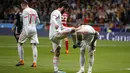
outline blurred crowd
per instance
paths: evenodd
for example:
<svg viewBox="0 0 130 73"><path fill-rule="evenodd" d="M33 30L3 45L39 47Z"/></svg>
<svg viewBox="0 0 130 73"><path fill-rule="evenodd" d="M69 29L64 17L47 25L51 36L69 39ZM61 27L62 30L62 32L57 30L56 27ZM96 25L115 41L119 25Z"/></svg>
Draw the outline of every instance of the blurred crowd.
<svg viewBox="0 0 130 73"><path fill-rule="evenodd" d="M69 17L68 22L73 23L75 23L71 25L85 24L98 25L106 25L104 26L111 28L109 29L116 28L123 28L127 25L130 25L130 4L129 0L66 0L69 2L71 9L70 7L69 13L68 11ZM49 22L50 14L54 9L56 9L59 2L64 1L62 0L29 0L30 6L31 7L35 9L38 13L41 21L44 22ZM0 0L0 20L13 20L14 13L15 13L13 8L15 7L13 6L18 6L20 2L18 1L20 0L3 0L6 1L14 1L11 4L7 2L5 3L4 1L3 4Z"/></svg>

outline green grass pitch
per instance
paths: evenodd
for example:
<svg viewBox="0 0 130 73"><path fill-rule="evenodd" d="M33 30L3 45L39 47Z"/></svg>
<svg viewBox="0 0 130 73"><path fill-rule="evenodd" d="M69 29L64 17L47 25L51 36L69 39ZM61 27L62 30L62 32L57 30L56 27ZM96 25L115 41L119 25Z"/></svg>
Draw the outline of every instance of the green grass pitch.
<svg viewBox="0 0 130 73"><path fill-rule="evenodd" d="M54 54L50 53L51 47L51 43L48 38L49 37L39 37L40 44L38 46L38 67L36 68L32 68L30 67L32 63L32 50L28 40L24 45L24 49L25 65L20 67L16 67L15 65L19 60L18 52L17 51L16 46L16 42L14 37L12 36L0 36L0 73L53 73L53 66L52 59L53 55ZM110 41L104 41L98 40L97 44L97 48L95 54L95 60L93 68L93 73L130 73L130 42L126 42ZM62 46L60 60L59 65L59 69L60 69L67 72L68 73L76 73L79 69L79 49L73 49L72 46L72 42L70 38L69 43L69 54L65 54L64 43ZM87 66L88 58L87 60L88 55L86 50L86 58L85 73L87 73Z"/></svg>

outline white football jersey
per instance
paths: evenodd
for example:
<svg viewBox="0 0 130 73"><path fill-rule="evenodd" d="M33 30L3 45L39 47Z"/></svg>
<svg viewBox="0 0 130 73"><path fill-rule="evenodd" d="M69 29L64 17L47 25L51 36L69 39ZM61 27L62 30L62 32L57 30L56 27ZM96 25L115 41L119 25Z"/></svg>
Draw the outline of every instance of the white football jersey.
<svg viewBox="0 0 130 73"><path fill-rule="evenodd" d="M36 25L40 23L40 21L37 13L34 9L30 8L27 8L23 10L23 29L28 32L29 31L35 31L36 33Z"/></svg>
<svg viewBox="0 0 130 73"><path fill-rule="evenodd" d="M95 33L95 31L93 27L89 25L81 25L80 27L81 29L76 32L87 33L91 33L89 34L93 33L91 34Z"/></svg>
<svg viewBox="0 0 130 73"><path fill-rule="evenodd" d="M51 14L50 23L49 36L50 39L52 39L52 38L56 33L61 31L63 28L63 26L61 22L62 21L61 16L61 12L58 10L54 10ZM58 28L56 30L55 25L58 25Z"/></svg>

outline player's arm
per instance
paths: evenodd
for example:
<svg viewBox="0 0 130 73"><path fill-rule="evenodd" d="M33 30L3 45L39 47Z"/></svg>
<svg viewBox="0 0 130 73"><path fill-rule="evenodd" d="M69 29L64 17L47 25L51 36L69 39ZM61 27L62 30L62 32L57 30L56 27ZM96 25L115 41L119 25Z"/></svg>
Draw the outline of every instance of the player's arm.
<svg viewBox="0 0 130 73"><path fill-rule="evenodd" d="M13 32L16 25L17 19L14 19L12 29Z"/></svg>
<svg viewBox="0 0 130 73"><path fill-rule="evenodd" d="M40 24L40 21L38 16L37 15L36 23L37 25Z"/></svg>
<svg viewBox="0 0 130 73"><path fill-rule="evenodd" d="M80 31L78 30L82 29L82 26L77 27L79 28L75 28L75 31Z"/></svg>
<svg viewBox="0 0 130 73"><path fill-rule="evenodd" d="M37 25L40 24L40 20L38 14L36 14L36 23ZM36 13L37 13L37 12L36 11Z"/></svg>
<svg viewBox="0 0 130 73"><path fill-rule="evenodd" d="M58 14L54 13L56 14L52 14L51 17L51 21L54 26L55 24L55 27L57 30L59 26L56 20L58 18Z"/></svg>
<svg viewBox="0 0 130 73"><path fill-rule="evenodd" d="M16 15L14 18L12 29L13 32L15 27L16 25L16 21L17 23Z"/></svg>

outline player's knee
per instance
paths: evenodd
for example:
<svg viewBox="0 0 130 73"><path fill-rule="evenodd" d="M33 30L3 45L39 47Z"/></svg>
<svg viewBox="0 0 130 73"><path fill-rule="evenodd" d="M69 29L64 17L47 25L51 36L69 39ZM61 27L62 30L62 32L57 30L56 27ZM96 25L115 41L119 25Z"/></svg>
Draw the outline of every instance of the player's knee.
<svg viewBox="0 0 130 73"><path fill-rule="evenodd" d="M80 48L80 53L85 53L85 48Z"/></svg>
<svg viewBox="0 0 130 73"><path fill-rule="evenodd" d="M95 44L91 44L91 49L94 50L96 49L96 45Z"/></svg>
<svg viewBox="0 0 130 73"><path fill-rule="evenodd" d="M86 48L86 44L85 40L82 40L80 43L81 48Z"/></svg>
<svg viewBox="0 0 130 73"><path fill-rule="evenodd" d="M20 43L19 41L19 43L22 47L23 43Z"/></svg>
<svg viewBox="0 0 130 73"><path fill-rule="evenodd" d="M89 50L89 56L93 56L95 52L95 50L91 50L90 52Z"/></svg>
<svg viewBox="0 0 130 73"><path fill-rule="evenodd" d="M63 40L68 41L68 39L66 38Z"/></svg>
<svg viewBox="0 0 130 73"><path fill-rule="evenodd" d="M32 43L30 44L36 46L38 44L34 43Z"/></svg>

